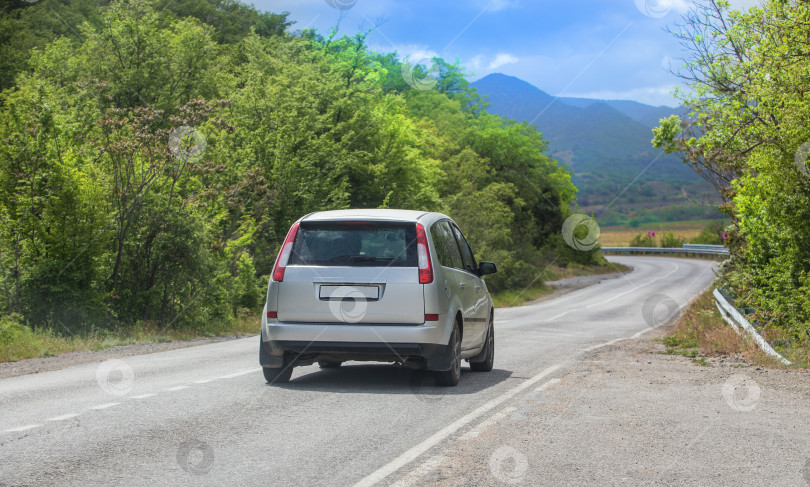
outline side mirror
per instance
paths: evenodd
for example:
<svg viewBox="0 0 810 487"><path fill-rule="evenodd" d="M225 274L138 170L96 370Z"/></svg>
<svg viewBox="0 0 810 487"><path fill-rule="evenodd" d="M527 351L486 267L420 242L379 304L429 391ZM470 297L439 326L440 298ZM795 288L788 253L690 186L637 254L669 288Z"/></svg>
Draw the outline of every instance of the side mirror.
<svg viewBox="0 0 810 487"><path fill-rule="evenodd" d="M497 272L497 268L496 264L489 262L481 262L478 271L480 276L483 276L496 273Z"/></svg>

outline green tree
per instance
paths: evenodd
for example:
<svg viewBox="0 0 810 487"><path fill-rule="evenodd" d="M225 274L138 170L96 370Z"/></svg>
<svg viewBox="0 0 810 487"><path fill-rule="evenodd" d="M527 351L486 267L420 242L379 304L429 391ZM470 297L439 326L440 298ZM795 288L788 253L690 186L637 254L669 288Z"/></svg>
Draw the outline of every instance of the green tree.
<svg viewBox="0 0 810 487"><path fill-rule="evenodd" d="M732 11L725 0L706 0L686 16L678 35L689 49L682 75L692 90L681 94L682 100L694 112L687 120L665 119L655 133L654 144L671 152L678 152L716 187L726 201L726 210L733 218L739 239L732 247L732 261L725 266L727 283L735 289L743 304L760 310L759 321L787 329L798 335L810 337L810 310L807 306L808 278L810 274L810 179L803 169L804 145L810 138L810 108L806 96L806 61L810 56L806 40L810 32L810 12L805 1L768 1L762 6L743 12Z"/></svg>

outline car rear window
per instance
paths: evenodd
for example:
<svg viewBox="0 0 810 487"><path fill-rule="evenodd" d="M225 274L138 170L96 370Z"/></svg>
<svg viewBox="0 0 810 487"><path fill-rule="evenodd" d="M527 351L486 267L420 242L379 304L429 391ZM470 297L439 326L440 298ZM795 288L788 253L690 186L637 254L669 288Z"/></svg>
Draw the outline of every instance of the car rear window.
<svg viewBox="0 0 810 487"><path fill-rule="evenodd" d="M293 247L289 265L376 267L417 267L416 236L415 223L363 222L302 222Z"/></svg>

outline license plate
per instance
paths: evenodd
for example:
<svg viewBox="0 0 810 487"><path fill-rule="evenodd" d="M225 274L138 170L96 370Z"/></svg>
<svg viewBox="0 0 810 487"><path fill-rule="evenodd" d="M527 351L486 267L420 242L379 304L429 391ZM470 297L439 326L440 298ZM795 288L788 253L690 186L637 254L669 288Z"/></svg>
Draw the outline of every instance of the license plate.
<svg viewBox="0 0 810 487"><path fill-rule="evenodd" d="M344 300L353 299L362 301L379 300L379 286L356 286L352 285L340 286L331 286L321 285L319 293L319 298L323 300Z"/></svg>

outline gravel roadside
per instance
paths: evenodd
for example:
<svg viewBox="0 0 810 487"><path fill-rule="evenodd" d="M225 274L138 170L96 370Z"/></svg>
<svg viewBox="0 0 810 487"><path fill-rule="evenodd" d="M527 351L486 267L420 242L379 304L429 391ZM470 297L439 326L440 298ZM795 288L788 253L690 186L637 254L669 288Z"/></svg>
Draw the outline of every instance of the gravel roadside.
<svg viewBox="0 0 810 487"><path fill-rule="evenodd" d="M810 372L762 369L736 359L710 359L711 367L701 366L684 357L663 354L664 346L650 339L664 334L663 330L636 340L628 340L590 353L569 372L550 381L541 392L535 391L491 412L490 416L502 413L502 418L473 438L461 436L450 440L446 449L432 458L439 465L418 479L405 477L404 484L453 486L502 485L810 485Z"/></svg>
<svg viewBox="0 0 810 487"><path fill-rule="evenodd" d="M620 278L632 271L618 272L607 274L589 275L566 278L555 281L545 282L549 286L555 288L554 292L526 304L531 304L556 298L574 291L590 286L599 284L604 281Z"/></svg>

